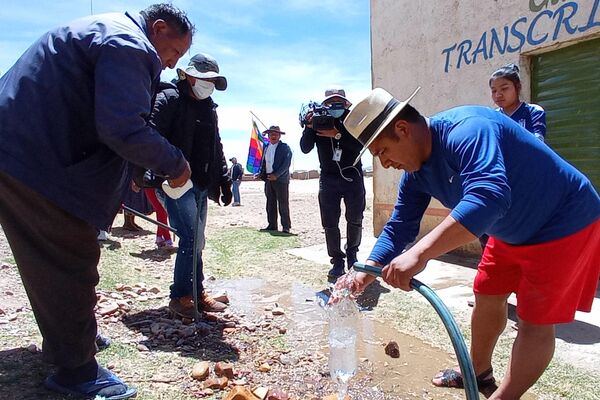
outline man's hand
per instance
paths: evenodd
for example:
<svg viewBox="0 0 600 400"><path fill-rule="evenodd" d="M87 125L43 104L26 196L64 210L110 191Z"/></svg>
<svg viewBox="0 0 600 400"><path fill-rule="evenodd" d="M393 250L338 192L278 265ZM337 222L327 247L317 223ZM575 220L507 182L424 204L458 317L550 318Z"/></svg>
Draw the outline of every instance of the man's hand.
<svg viewBox="0 0 600 400"><path fill-rule="evenodd" d="M339 132L337 129L333 128L334 129L325 130L321 130L317 131L317 135L319 136L330 137L337 137L335 136L339 134Z"/></svg>
<svg viewBox="0 0 600 400"><path fill-rule="evenodd" d="M334 292L338 292L345 289L349 290L352 297L357 297L365 290L367 286L373 282L376 278L363 272L357 272L356 274L348 273L340 277L336 282L334 288ZM340 299L339 297L335 297L332 295L329 300L327 304L333 304L337 303Z"/></svg>
<svg viewBox="0 0 600 400"><path fill-rule="evenodd" d="M221 197L221 202L222 200L224 206L228 206L232 201L232 197L233 197L231 189L231 183L232 182L228 181L221 184L220 189L222 194Z"/></svg>
<svg viewBox="0 0 600 400"><path fill-rule="evenodd" d="M131 190L136 193L139 193L141 189L135 182L135 181L132 180L131 183Z"/></svg>
<svg viewBox="0 0 600 400"><path fill-rule="evenodd" d="M268 174L267 177L268 180L271 181L275 181L277 180L277 176L273 174Z"/></svg>
<svg viewBox="0 0 600 400"><path fill-rule="evenodd" d="M185 167L185 168L182 174L178 177L174 179L168 181L169 186L173 188L180 187L184 185L189 179L191 175L191 169L189 164L186 160Z"/></svg>
<svg viewBox="0 0 600 400"><path fill-rule="evenodd" d="M305 126L311 129L312 129L312 126L313 112L308 112L305 117Z"/></svg>
<svg viewBox="0 0 600 400"><path fill-rule="evenodd" d="M414 251L409 250L395 258L386 266L382 269L382 276L385 282L394 287L407 291L413 290L410 286L410 281L413 277L424 269L426 265L426 261L422 261Z"/></svg>

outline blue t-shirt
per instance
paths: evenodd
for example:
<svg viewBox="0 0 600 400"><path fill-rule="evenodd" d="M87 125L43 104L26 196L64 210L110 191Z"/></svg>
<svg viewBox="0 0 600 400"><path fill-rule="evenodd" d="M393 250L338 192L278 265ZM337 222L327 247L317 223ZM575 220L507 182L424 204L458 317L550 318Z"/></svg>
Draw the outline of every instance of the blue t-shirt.
<svg viewBox="0 0 600 400"><path fill-rule="evenodd" d="M368 259L387 264L415 239L419 229L420 221L432 197L436 198L446 207L451 209L451 216L477 237L485 233L511 244L532 244L545 242L567 236L580 230L600 218L600 198L589 180L580 172L510 118L490 108L474 106L462 106L437 114L428 121L432 137L431 156L417 172L403 174L399 186L399 194L392 216L385 226Z"/></svg>
<svg viewBox="0 0 600 400"><path fill-rule="evenodd" d="M546 134L546 115L544 109L540 106L536 104L529 104L523 101L520 105L509 117L518 123L540 140L544 141ZM502 109L498 108L497 110L506 115Z"/></svg>

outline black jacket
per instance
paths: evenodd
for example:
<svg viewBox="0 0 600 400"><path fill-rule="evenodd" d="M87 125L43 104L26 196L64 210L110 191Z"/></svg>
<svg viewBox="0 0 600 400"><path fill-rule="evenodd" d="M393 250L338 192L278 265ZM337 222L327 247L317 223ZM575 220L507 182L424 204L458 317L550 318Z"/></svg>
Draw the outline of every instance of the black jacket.
<svg viewBox="0 0 600 400"><path fill-rule="evenodd" d="M231 166L231 177L232 181L242 180L243 174L244 174L242 165L238 163L235 164Z"/></svg>
<svg viewBox="0 0 600 400"><path fill-rule="evenodd" d="M170 84L156 96L154 107L150 122L170 143L180 149L190 164L192 172L191 179L194 185L202 189L213 189L230 180L227 166L218 129L218 119L216 111L217 104L210 97L203 100L198 100L192 97L188 83L180 80L176 85Z"/></svg>
<svg viewBox="0 0 600 400"><path fill-rule="evenodd" d="M334 121L336 129L342 134L340 140L322 136L318 136L316 131L310 128L306 127L303 132L300 142L300 146L303 153L308 154L316 144L322 175L340 175L340 168L344 169L351 166L362 149L363 146L348 132L341 122L347 113L347 111L344 116ZM339 163L333 161L334 150L339 147L342 153ZM355 173L362 175L362 165L360 161L356 166ZM344 175L350 174L353 169L349 168L344 171Z"/></svg>

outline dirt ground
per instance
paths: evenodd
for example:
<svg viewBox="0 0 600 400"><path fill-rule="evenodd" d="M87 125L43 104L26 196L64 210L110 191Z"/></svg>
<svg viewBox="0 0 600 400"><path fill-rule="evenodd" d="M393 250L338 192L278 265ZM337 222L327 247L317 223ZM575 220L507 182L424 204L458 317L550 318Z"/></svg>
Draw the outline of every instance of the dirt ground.
<svg viewBox="0 0 600 400"><path fill-rule="evenodd" d="M172 319L166 307L175 254L154 248L154 225L136 217L136 222L145 229L139 233L122 230L122 215L117 215L109 241L100 243L102 253L96 314L101 332L113 340L112 346L98 354L99 361L117 373L128 383L138 388L140 399L221 399L236 385L269 393L281 399L320 399L336 391L329 377L326 315L316 304L315 294L326 288L326 260L318 263L292 255L293 250L316 247L324 243L317 198L318 181L292 181L290 199L293 236L257 232L266 225L262 182L242 182L242 207L220 207L213 203L209 207L206 248L204 252L206 285L213 293L226 292L231 301L229 310L223 314L206 314L203 321L195 324ZM360 324L359 371L349 387L352 399L464 399L464 391L432 388L428 380L438 368L457 364L446 334L426 302L380 285L374 285L359 302L365 313ZM0 231L0 399L63 399L43 389L41 382L53 369L41 362L41 339L6 239ZM534 394L528 394L524 399L596 398L586 372L558 365L546 381L542 381ZM364 224L366 236L372 233L372 181L366 180L367 202ZM217 380L214 368L218 362L231 364L232 372L227 382ZM193 367L205 361L211 370L209 379L197 380L191 377ZM465 306L455 316L467 338L470 309ZM382 349L392 339L400 345L400 357L392 360ZM507 354L513 332L508 328L501 345ZM501 359L496 367L502 371L506 361ZM556 379L562 383L554 389Z"/></svg>

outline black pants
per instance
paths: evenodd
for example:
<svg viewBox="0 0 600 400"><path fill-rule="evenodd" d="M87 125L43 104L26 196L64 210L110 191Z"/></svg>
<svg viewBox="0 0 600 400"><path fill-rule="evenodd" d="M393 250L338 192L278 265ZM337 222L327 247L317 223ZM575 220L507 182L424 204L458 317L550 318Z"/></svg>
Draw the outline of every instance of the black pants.
<svg viewBox="0 0 600 400"><path fill-rule="evenodd" d="M278 221L277 212L279 209L279 214L281 218L281 223L284 230L290 230L291 226L289 207L289 181L285 182L273 181L266 180L265 184L266 206L268 225L268 229L276 230L278 226Z"/></svg>
<svg viewBox="0 0 600 400"><path fill-rule="evenodd" d="M0 172L0 222L10 245L36 320L43 338L43 360L60 367L75 368L92 360L96 351L95 340L97 328L94 312L96 301L95 287L99 280L97 268L100 252L95 228L58 207L10 176Z"/></svg>
<svg viewBox="0 0 600 400"><path fill-rule="evenodd" d="M337 175L322 175L319 184L319 200L321 219L325 233L327 250L334 268L344 272L344 257L347 257L348 269L357 261L356 257L362 237L362 226L363 214L366 205L364 181L363 177L352 173L350 182ZM345 254L341 249L341 235L339 227L339 221L341 213L341 202L343 198L345 208L345 216L347 224Z"/></svg>

